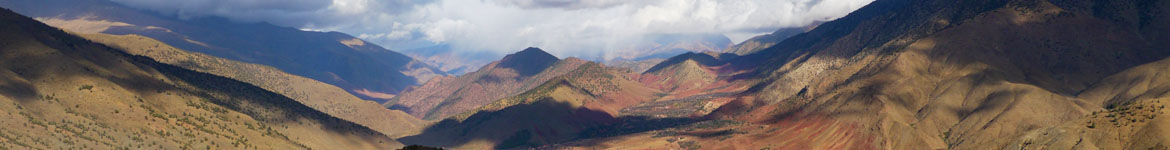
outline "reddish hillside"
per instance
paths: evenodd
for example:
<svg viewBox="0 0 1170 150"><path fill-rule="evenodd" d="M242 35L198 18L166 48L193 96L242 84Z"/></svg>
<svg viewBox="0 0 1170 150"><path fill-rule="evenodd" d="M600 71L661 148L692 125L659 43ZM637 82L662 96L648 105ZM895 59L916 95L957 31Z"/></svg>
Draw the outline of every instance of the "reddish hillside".
<svg viewBox="0 0 1170 150"><path fill-rule="evenodd" d="M409 89L384 105L392 109L402 110L418 118L433 119L441 119L479 107L501 98L518 94L536 87L552 78L562 75L575 69L588 61L572 58L561 60L537 48L529 48L522 51L505 56L502 60L491 63L474 72L457 77L441 77L435 78L422 85Z"/></svg>

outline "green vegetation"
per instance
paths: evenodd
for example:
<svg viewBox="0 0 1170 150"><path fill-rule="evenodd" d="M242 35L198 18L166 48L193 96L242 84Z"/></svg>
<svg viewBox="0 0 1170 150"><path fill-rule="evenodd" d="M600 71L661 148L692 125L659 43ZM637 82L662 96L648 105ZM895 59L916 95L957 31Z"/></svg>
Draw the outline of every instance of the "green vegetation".
<svg viewBox="0 0 1170 150"><path fill-rule="evenodd" d="M78 89L79 90L92 90L93 87L94 89L94 86L92 85L88 85L89 84L85 85L81 85Z"/></svg>

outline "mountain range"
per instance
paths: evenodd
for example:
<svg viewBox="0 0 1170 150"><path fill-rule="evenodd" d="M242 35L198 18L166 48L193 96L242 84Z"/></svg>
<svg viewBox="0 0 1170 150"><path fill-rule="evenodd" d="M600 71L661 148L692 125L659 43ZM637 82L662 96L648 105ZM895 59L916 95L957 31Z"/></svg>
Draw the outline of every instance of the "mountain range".
<svg viewBox="0 0 1170 150"><path fill-rule="evenodd" d="M1161 98L1167 94L1156 70L1170 54L1165 40L1167 32L1166 1L1102 1L1086 2L1033 0L953 1L878 0L842 18L831 21L762 49L740 55L712 53L688 53L665 60L639 75L601 69L581 69L545 83L538 88L482 106L477 110L447 119L424 130L422 134L399 139L406 143L465 148L514 148L518 147L604 149L920 149L1006 149L1067 148L1110 149L1159 148L1168 140L1160 134Z"/></svg>
<svg viewBox="0 0 1170 150"><path fill-rule="evenodd" d="M663 35L649 45L613 61L560 57L536 47L525 48L479 67L468 67L481 62L442 59L455 53L447 46L408 50L409 57L340 33L303 31L260 23L248 24L213 18L184 20L126 8L110 2L85 0L73 2L92 5L70 6L61 1L0 1L1 6L39 19L35 20L5 10L0 17L0 110L8 111L0 129L0 148L31 149L99 148L118 149L375 149L434 147L457 149L1166 149L1170 141L1164 100L1170 100L1170 31L1170 0L1077 1L1073 0L877 0L841 18L802 27L785 28L732 45L724 35ZM310 54L274 54L283 44L319 47L294 51ZM346 64L376 65L356 68L387 68L382 71L337 67ZM325 57L293 61L279 60L311 54ZM298 61L335 63L335 65L305 66ZM320 78L319 73L334 73L336 77Z"/></svg>

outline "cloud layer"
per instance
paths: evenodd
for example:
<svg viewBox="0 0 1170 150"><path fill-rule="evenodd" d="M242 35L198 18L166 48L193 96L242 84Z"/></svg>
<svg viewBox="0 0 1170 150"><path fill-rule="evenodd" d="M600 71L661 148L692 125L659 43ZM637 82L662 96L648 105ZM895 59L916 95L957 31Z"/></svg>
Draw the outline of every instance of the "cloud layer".
<svg viewBox="0 0 1170 150"><path fill-rule="evenodd" d="M310 30L338 31L356 35L368 41L393 49L407 49L442 43L449 44L458 50L509 53L531 46L537 46L561 57L569 56L593 58L610 56L649 35L672 34L701 34L714 33L727 35L737 42L784 27L802 26L815 22L838 18L871 2L871 0L586 0L301 0L112 0L134 7L144 8L182 17L218 16L243 21L262 21Z"/></svg>

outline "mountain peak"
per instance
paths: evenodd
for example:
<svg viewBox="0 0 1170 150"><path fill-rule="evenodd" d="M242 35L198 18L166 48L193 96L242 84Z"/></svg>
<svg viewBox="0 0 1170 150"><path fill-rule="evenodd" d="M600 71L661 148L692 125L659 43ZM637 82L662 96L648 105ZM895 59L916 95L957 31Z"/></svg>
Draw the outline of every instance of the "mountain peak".
<svg viewBox="0 0 1170 150"><path fill-rule="evenodd" d="M516 70L520 75L527 76L534 75L555 64L560 59L538 48L530 47L523 50L506 56L501 60L497 66L503 68L511 68Z"/></svg>

